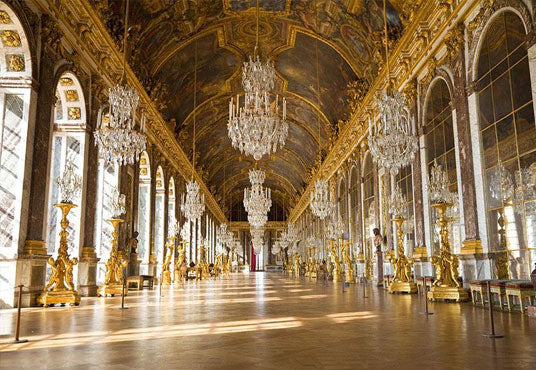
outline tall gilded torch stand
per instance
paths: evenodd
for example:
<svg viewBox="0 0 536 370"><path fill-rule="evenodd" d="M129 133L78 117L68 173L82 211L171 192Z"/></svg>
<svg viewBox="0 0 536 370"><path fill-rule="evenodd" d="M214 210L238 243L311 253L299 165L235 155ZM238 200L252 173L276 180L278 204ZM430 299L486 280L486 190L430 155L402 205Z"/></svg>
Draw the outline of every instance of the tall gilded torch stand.
<svg viewBox="0 0 536 370"><path fill-rule="evenodd" d="M38 297L37 302L46 307L53 304L63 304L78 305L80 302L80 294L74 289L73 276L73 268L78 262L77 258L69 259L67 238L68 234L67 230L69 223L67 216L71 210L77 206L71 203L60 203L54 205L62 211L62 219L60 223L61 227L58 255L55 260L51 257L47 260L52 269L52 273L47 284L44 289L43 293Z"/></svg>
<svg viewBox="0 0 536 370"><path fill-rule="evenodd" d="M99 287L97 291L98 296L106 297L107 295L113 296L116 294L121 295L123 288L123 269L128 265L128 261L122 258L118 250L119 225L124 221L122 219L115 218L106 220L112 224L114 230L112 234L112 247L108 261L106 263L105 283ZM126 295L128 291L126 288L124 294Z"/></svg>
<svg viewBox="0 0 536 370"><path fill-rule="evenodd" d="M342 280L342 270L339 257L338 254L337 246L334 242L334 240L330 239L330 244L331 258L334 265L333 274L333 282L341 282Z"/></svg>
<svg viewBox="0 0 536 370"><path fill-rule="evenodd" d="M167 242L165 246L167 250L166 255L163 262L162 269L162 285L171 285L172 281L171 276L171 268L170 270L171 260L174 252L175 242L176 237L170 237L168 242Z"/></svg>
<svg viewBox="0 0 536 370"><path fill-rule="evenodd" d="M317 248L316 247L312 247L311 250L312 251L311 258L310 277L315 279L317 278L318 264L316 256L316 252Z"/></svg>
<svg viewBox="0 0 536 370"><path fill-rule="evenodd" d="M446 211L454 205L448 202L432 204L433 208L437 209L439 216L438 223L440 227L440 253L439 257L433 255L432 262L436 269L436 279L431 289L428 293L428 299L433 301L438 300L453 300L458 302L469 300L468 292L462 287L458 280L458 268L459 264L458 257L451 253L450 249L448 225L450 221L446 215Z"/></svg>
<svg viewBox="0 0 536 370"><path fill-rule="evenodd" d="M355 283L355 272L352 259L351 260L350 251L350 247L349 249L350 242L348 241L344 241L341 236L340 241L340 243L342 250L341 250L344 261L345 266L346 264L345 277L345 282L349 284L351 284Z"/></svg>
<svg viewBox="0 0 536 370"><path fill-rule="evenodd" d="M186 241L182 240L179 244L178 251L178 256L175 262L174 267L174 284L182 284L185 278L186 264L185 252L186 248Z"/></svg>
<svg viewBox="0 0 536 370"><path fill-rule="evenodd" d="M398 217L393 219L397 226L397 257L391 256L390 261L393 266L394 272L394 277L392 282L389 287L389 293L410 293L412 294L417 293L417 287L412 276L412 271L413 259L408 258L404 253L404 239L403 224L406 218Z"/></svg>

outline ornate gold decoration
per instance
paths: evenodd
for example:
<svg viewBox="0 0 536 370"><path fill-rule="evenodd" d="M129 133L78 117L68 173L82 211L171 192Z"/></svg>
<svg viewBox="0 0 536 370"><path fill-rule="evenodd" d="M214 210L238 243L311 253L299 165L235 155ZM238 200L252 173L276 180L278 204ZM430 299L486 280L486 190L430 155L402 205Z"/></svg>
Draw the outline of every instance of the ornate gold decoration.
<svg viewBox="0 0 536 370"><path fill-rule="evenodd" d="M365 260L365 273L366 277L368 280L372 280L374 276L373 271L373 261L370 257Z"/></svg>
<svg viewBox="0 0 536 370"><path fill-rule="evenodd" d="M21 46L21 42L20 35L15 31L8 30L5 30L1 31L0 36L2 40L3 45L9 47L19 47Z"/></svg>
<svg viewBox="0 0 536 370"><path fill-rule="evenodd" d="M171 261L173 254L174 251L175 237L170 237L168 241L165 245L165 247L167 250L165 258L163 262L162 269L162 282L160 282L164 285L171 285L171 274L170 267Z"/></svg>
<svg viewBox="0 0 536 370"><path fill-rule="evenodd" d="M334 268L332 273L333 275L333 280L334 282L338 282L342 281L342 270L339 257L338 254L338 247L334 242L333 240L330 240L330 246L331 258L334 265Z"/></svg>
<svg viewBox="0 0 536 370"><path fill-rule="evenodd" d="M7 70L10 71L16 72L20 72L25 70L25 60L23 55L6 55Z"/></svg>
<svg viewBox="0 0 536 370"><path fill-rule="evenodd" d="M397 257L390 257L390 261L393 266L394 272L393 282L389 286L389 292L392 293L400 292L407 293L417 293L417 287L414 281L412 274L413 259L407 257L404 252L404 238L403 225L406 220L402 217L398 217L393 219L397 226Z"/></svg>
<svg viewBox="0 0 536 370"><path fill-rule="evenodd" d="M452 28L448 33L444 41L445 45L446 45L447 51L441 63L444 64L450 64L459 53L462 48L464 44L464 24L460 23Z"/></svg>
<svg viewBox="0 0 536 370"><path fill-rule="evenodd" d="M0 24L8 24L12 23L12 21L9 15L6 11L1 10L0 13Z"/></svg>
<svg viewBox="0 0 536 370"><path fill-rule="evenodd" d="M299 278L300 276L300 257L298 253L296 252L295 252L293 257L294 267L294 276L295 278Z"/></svg>
<svg viewBox="0 0 536 370"><path fill-rule="evenodd" d="M422 247L416 247L414 248L413 257L416 261L417 259L422 261L423 260L428 257L427 252L427 250L425 246L420 246Z"/></svg>
<svg viewBox="0 0 536 370"><path fill-rule="evenodd" d="M187 268L186 264L185 249L187 242L183 240L179 243L178 250L178 255L174 267L174 284L182 284L186 277L186 268Z"/></svg>
<svg viewBox="0 0 536 370"><path fill-rule="evenodd" d="M57 258L50 257L47 263L51 266L52 270L49 280L42 293L37 299L38 303L46 307L52 304L63 304L78 305L80 302L80 294L74 289L73 276L73 268L78 262L77 258L70 259L68 252L68 243L67 239L69 222L67 216L72 209L77 206L71 203L60 203L54 205L62 211L62 219L60 223L61 228L58 254Z"/></svg>
<svg viewBox="0 0 536 370"><path fill-rule="evenodd" d="M370 84L367 80L362 78L358 78L357 80L350 82L347 86L348 90L347 91L348 97L347 102L350 110L350 114L354 114L362 103L365 96L370 88Z"/></svg>
<svg viewBox="0 0 536 370"><path fill-rule="evenodd" d="M31 240L26 240L24 245L23 252L24 254L33 255L47 255L46 243L45 241Z"/></svg>
<svg viewBox="0 0 536 370"><path fill-rule="evenodd" d="M354 269L353 262L350 256L350 247L349 249L350 242L348 241L344 241L341 237L340 241L341 249L341 254L342 254L345 265L345 279L346 283L350 283L351 284L355 283L355 273Z"/></svg>
<svg viewBox="0 0 536 370"><path fill-rule="evenodd" d="M78 107L69 107L68 110L68 116L70 120L77 120L81 118L81 109Z"/></svg>
<svg viewBox="0 0 536 370"><path fill-rule="evenodd" d="M74 83L72 79L67 77L63 77L59 79L59 81L61 86L72 86Z"/></svg>
<svg viewBox="0 0 536 370"><path fill-rule="evenodd" d="M481 242L481 240L477 239L475 240L466 240L462 242L463 245L461 249L461 254L482 254L483 252L483 248Z"/></svg>
<svg viewBox="0 0 536 370"><path fill-rule="evenodd" d="M97 255L95 251L95 248L91 246L86 246L82 248L82 252L81 257L83 259L96 259L97 257Z"/></svg>
<svg viewBox="0 0 536 370"><path fill-rule="evenodd" d="M79 100L79 96L77 90L66 90L65 92L66 100L69 102L76 102Z"/></svg>
<svg viewBox="0 0 536 370"><path fill-rule="evenodd" d="M214 276L214 277L218 277L222 270L223 266L223 256L221 253L217 253L216 258L216 259L213 270Z"/></svg>
<svg viewBox="0 0 536 370"><path fill-rule="evenodd" d="M508 250L507 249L506 231L505 227L506 221L505 216L504 207L499 208L499 217L497 221L499 228L497 232L499 237L499 247L500 251L496 258L496 267L497 279L502 280L506 280L510 278Z"/></svg>
<svg viewBox="0 0 536 370"><path fill-rule="evenodd" d="M453 300L458 302L470 300L467 291L463 288L458 280L458 268L459 264L458 257L451 253L449 239L449 224L451 221L446 216L446 211L454 204L450 203L438 203L431 206L439 212L438 224L440 227L440 256L432 256L432 263L436 269L436 279L431 289L428 293L428 299L433 301L438 300Z"/></svg>
<svg viewBox="0 0 536 370"><path fill-rule="evenodd" d="M202 278L206 278L210 277L209 264L208 266L207 255L207 250L205 246L201 245L200 251L200 255L199 266L201 270L201 274ZM227 262L232 261L232 258L229 258ZM229 270L230 272L230 267Z"/></svg>
<svg viewBox="0 0 536 370"><path fill-rule="evenodd" d="M113 296L116 294L121 294L123 286L123 269L128 265L128 261L122 258L118 250L119 225L124 221L121 219L108 219L107 221L111 223L113 227L112 240L112 246L109 258L106 264L105 280L103 285L100 286L97 291L97 295L100 296L105 297L109 295ZM125 296L127 293L127 289L125 289Z"/></svg>
<svg viewBox="0 0 536 370"><path fill-rule="evenodd" d="M496 0L481 0L481 6L478 13L473 19L473 20L468 23L467 29L468 33L469 43L471 45L473 37L473 32L483 23L485 18L486 18L488 13L493 9L493 5Z"/></svg>

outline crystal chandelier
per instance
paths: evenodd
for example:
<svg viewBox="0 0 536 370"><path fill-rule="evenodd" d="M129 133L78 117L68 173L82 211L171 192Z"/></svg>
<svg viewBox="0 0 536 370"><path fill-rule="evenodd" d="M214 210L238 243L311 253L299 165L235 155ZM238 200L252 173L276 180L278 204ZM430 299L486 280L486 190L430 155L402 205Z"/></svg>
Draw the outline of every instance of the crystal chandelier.
<svg viewBox="0 0 536 370"><path fill-rule="evenodd" d="M181 210L184 214L187 219L192 222L200 218L205 211L204 196L203 194L200 194L200 187L196 180L192 180L186 184L187 191L185 196L185 194L182 195L181 206Z"/></svg>
<svg viewBox="0 0 536 370"><path fill-rule="evenodd" d="M261 228L253 227L250 232L252 237L252 241L253 247L255 254L259 254L261 252L264 242L264 230L265 229Z"/></svg>
<svg viewBox="0 0 536 370"><path fill-rule="evenodd" d="M180 235L182 240L185 241L189 242L190 240L190 227L189 223L185 222L184 222L181 229L180 230Z"/></svg>
<svg viewBox="0 0 536 370"><path fill-rule="evenodd" d="M119 84L109 89L109 121L101 120L100 121L94 133L95 142L99 150L99 156L110 162L116 162L121 165L131 165L137 162L141 153L146 147L146 138L143 132L135 130L135 113L139 100L139 96L134 88L132 88L126 84ZM123 43L123 74L122 81L126 80L125 79L126 47L128 24L129 1L126 2L125 23L125 27Z"/></svg>
<svg viewBox="0 0 536 370"><path fill-rule="evenodd" d="M110 201L109 205L112 218L115 219L119 219L120 216L126 212L126 199L125 194L120 194L119 189L115 187L111 191Z"/></svg>
<svg viewBox="0 0 536 370"><path fill-rule="evenodd" d="M61 203L65 203L72 204L79 194L81 190L82 186L82 179L76 172L75 166L71 160L66 160L64 170L61 177L56 178L56 184L58 185L61 196Z"/></svg>
<svg viewBox="0 0 536 370"><path fill-rule="evenodd" d="M405 118L403 113L407 111L405 100L400 92L390 90L390 71L387 26L386 6L384 1L383 7L384 29L384 41L387 71L387 90L378 94L377 99L377 107L379 111L379 122L369 123L369 135L368 140L370 151L374 161L381 167L388 168L392 174L396 175L400 168L410 165L413 160L418 149L418 140L416 136L413 132L410 120Z"/></svg>
<svg viewBox="0 0 536 370"><path fill-rule="evenodd" d="M391 196L390 200L390 204L389 213L395 218L400 218L405 216L406 212L406 201L405 197L402 193L400 188L398 184L397 184L394 191Z"/></svg>
<svg viewBox="0 0 536 370"><path fill-rule="evenodd" d="M394 174L398 173L400 168L410 165L415 158L415 154L418 149L418 138L413 134L410 121L403 116L405 109L405 102L401 93L397 91L393 92L384 91L380 93L377 98L377 104L379 111L379 122L374 121L370 126L369 135L368 140L371 154L374 160L380 167L387 168Z"/></svg>
<svg viewBox="0 0 536 370"><path fill-rule="evenodd" d="M246 188L244 191L244 207L248 215L248 221L253 227L260 228L267 222L267 214L270 209L272 204L271 197L271 192L269 188L263 188L262 185L265 179L265 173L261 170L250 170L249 175L251 184L251 188Z"/></svg>
<svg viewBox="0 0 536 370"><path fill-rule="evenodd" d="M436 162L438 161L434 161L434 165L430 168L430 175L428 187L428 191L430 196L430 200L431 204L453 203L453 195L448 188L449 184L448 173L441 168L443 167Z"/></svg>
<svg viewBox="0 0 536 370"><path fill-rule="evenodd" d="M326 235L329 239L331 239L335 240L342 236L344 232L344 224L341 217L340 216L336 217L333 214L327 226L327 230Z"/></svg>
<svg viewBox="0 0 536 370"><path fill-rule="evenodd" d="M245 93L242 107L238 94L235 101L232 97L229 106L228 134L234 148L244 154L253 156L255 160L260 160L264 155L276 152L279 147L283 147L288 135L288 124L286 120L286 99L282 98L282 118L279 117L279 99L277 94L273 102L270 97L270 91L274 89L275 71L273 63L269 61L263 64L257 54L258 46L258 25L259 5L257 0L256 13L257 26L256 31L256 42L254 56L244 63L242 74L242 83Z"/></svg>
<svg viewBox="0 0 536 370"><path fill-rule="evenodd" d="M315 181L315 188L311 199L310 206L313 214L323 220L329 215L334 207L334 205L330 198L329 186L327 180L320 178Z"/></svg>
<svg viewBox="0 0 536 370"><path fill-rule="evenodd" d="M230 247L233 242L234 238L234 237L233 233L229 230L228 231L228 226L226 223L222 223L218 228L216 232L216 236L217 238L220 242L222 246L228 246Z"/></svg>

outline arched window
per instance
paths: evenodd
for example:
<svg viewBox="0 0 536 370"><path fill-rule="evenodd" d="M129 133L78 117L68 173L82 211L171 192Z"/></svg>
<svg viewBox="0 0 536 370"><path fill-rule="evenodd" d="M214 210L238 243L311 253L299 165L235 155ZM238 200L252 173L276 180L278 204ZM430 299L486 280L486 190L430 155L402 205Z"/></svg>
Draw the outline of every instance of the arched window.
<svg viewBox="0 0 536 370"><path fill-rule="evenodd" d="M2 19L0 30L5 37L0 45L0 254L5 258L10 259L16 255L20 244L20 236L23 189L27 150L28 142L29 122L31 101L32 67L31 58L28 41L20 21L8 5L0 0L0 15ZM12 287L15 283L10 282L8 286Z"/></svg>
<svg viewBox="0 0 536 370"><path fill-rule="evenodd" d="M362 193L363 197L362 201L363 207L363 223L364 227L363 230L364 236L363 240L366 244L367 249L365 253L369 253L368 258L372 257L373 249L373 230L376 226L376 213L375 206L374 187L373 168L372 159L370 153L366 153L363 168L363 174Z"/></svg>
<svg viewBox="0 0 536 370"><path fill-rule="evenodd" d="M345 180L343 177L340 182L338 192L339 197L338 198L339 215L342 221L345 226L344 228L345 232L347 231L346 226L348 221L347 216L347 198Z"/></svg>
<svg viewBox="0 0 536 370"><path fill-rule="evenodd" d="M168 185L168 237L172 237L174 233L174 228L177 220L176 213L176 197L175 180L171 176Z"/></svg>
<svg viewBox="0 0 536 370"><path fill-rule="evenodd" d="M458 192L453 120L450 92L446 82L440 78L432 84L426 104L425 113L425 124L424 128L427 171L427 175L429 178L431 168L436 161L448 174L450 191L457 194ZM450 235L452 249L454 253L458 253L461 248L459 214L457 205L456 203L450 212L455 221L452 225L452 229ZM430 221L432 241L432 254L438 254L440 247L439 242L440 238L437 222L438 215L436 210L432 209L430 216Z"/></svg>
<svg viewBox="0 0 536 370"><path fill-rule="evenodd" d="M155 202L154 237L154 253L156 258L159 265L161 265L163 261L164 241L164 233L165 197L164 173L162 167L158 166L156 173L156 180L155 184L156 188Z"/></svg>
<svg viewBox="0 0 536 370"><path fill-rule="evenodd" d="M142 263L142 273L148 273L148 269L147 265L149 261L150 243L150 228L151 192L151 168L149 158L147 152L142 152L139 164L139 178L138 201L138 215L137 226L139 235L138 238L138 253Z"/></svg>
<svg viewBox="0 0 536 370"><path fill-rule="evenodd" d="M351 171L350 178L350 206L349 217L350 231L351 237L355 242L359 242L360 238L360 232L357 228L357 217L360 206L358 203L359 181L358 170L354 167Z"/></svg>
<svg viewBox="0 0 536 370"><path fill-rule="evenodd" d="M50 170L48 179L49 191L48 195L47 228L46 240L48 253L57 253L61 216L59 210L53 206L62 200L56 179L62 176L66 163L72 163L78 175L84 180L87 146L88 127L86 125L86 117L84 95L78 79L73 73L66 72L59 79L55 90L56 100L53 121L53 131L50 150ZM81 196L73 202L78 205L69 214L69 225L68 230L72 243L71 255L78 256L80 248L83 226L82 222L85 191L84 186Z"/></svg>
<svg viewBox="0 0 536 370"><path fill-rule="evenodd" d="M525 43L526 35L522 21L514 12L506 11L498 14L490 22L481 45L477 68L476 90L478 95L478 108L482 147L482 158L489 245L491 251L508 251L510 262L510 271L513 278L528 278L532 265L536 259L536 252L526 248L533 248L536 242L536 196L534 186L536 178L536 133L528 56Z"/></svg>

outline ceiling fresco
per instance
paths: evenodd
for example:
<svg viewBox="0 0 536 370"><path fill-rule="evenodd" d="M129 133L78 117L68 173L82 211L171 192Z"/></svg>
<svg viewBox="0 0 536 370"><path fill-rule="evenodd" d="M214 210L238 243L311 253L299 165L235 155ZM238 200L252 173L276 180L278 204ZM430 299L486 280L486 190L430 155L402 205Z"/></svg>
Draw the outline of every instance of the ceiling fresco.
<svg viewBox="0 0 536 370"><path fill-rule="evenodd" d="M164 117L174 127L177 139L188 155L192 155L195 48L197 43L198 77L196 123L196 147L199 171L217 199L237 197L249 183L248 172L254 165L252 158L244 158L232 147L227 135L228 106L231 95L241 94L241 66L252 52L255 41L255 0L134 0L135 6L131 5L129 63ZM381 50L381 33L383 29L382 0L259 0L260 12L260 56L274 60L277 73L276 92L287 99L287 116L289 123L289 135L284 149L269 158L263 158L259 165L267 171L265 184L272 188L274 202L287 211L306 186L318 157L319 131L325 154L336 133L337 122L348 118L347 97L348 84L358 79L373 81L383 60ZM100 11L112 37L121 45L123 11L121 0L95 0L95 7ZM399 16L403 0L390 0L387 5L390 36L402 34L403 25ZM316 76L315 47L318 51L320 88L317 92Z"/></svg>

